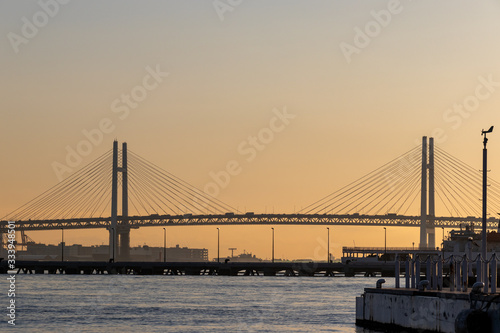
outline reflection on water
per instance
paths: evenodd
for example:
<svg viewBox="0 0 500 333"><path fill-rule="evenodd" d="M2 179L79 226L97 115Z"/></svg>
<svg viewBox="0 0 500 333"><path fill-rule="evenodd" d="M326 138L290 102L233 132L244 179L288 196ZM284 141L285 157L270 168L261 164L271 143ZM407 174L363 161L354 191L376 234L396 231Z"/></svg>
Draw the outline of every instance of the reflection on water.
<svg viewBox="0 0 500 333"><path fill-rule="evenodd" d="M51 275L18 275L16 301L18 306L16 326L30 332L128 332L132 331L151 332L334 332L367 333L371 331L355 327L355 297L363 292L363 288L374 286L378 278L311 277L211 276L189 276ZM392 279L387 279L386 287L393 285ZM7 305L6 292L1 301Z"/></svg>

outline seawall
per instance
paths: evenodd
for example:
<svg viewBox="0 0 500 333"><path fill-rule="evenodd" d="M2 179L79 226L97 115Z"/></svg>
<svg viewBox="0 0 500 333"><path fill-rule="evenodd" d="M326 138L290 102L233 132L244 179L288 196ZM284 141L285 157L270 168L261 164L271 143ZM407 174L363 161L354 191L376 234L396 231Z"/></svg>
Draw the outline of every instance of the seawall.
<svg viewBox="0 0 500 333"><path fill-rule="evenodd" d="M472 321L476 328L480 325L487 325L488 329L480 332L500 332L500 298L498 294L489 294L444 291L420 291L416 289L396 289L366 288L363 294L356 298L356 325L373 329L381 329L385 331L424 332L438 332L449 333L456 332L455 325L458 317L460 322ZM463 312L472 309L477 309L471 316L470 311ZM483 323L477 321L488 321ZM462 332L470 332L466 330Z"/></svg>

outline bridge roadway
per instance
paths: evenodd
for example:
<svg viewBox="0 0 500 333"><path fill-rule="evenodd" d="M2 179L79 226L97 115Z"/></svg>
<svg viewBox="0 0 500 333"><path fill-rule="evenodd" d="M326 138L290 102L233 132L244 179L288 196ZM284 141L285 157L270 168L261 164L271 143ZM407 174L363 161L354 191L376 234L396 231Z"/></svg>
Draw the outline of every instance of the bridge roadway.
<svg viewBox="0 0 500 333"><path fill-rule="evenodd" d="M326 214L255 214L251 213L241 214L226 213L217 215L194 215L190 214L178 215L160 215L156 214L144 216L131 216L125 219L119 215L117 222L118 226L128 225L131 229L148 226L184 226L207 225L339 225L362 226L385 226L420 227L420 216L408 216L392 214L382 215L371 215L349 214L342 215ZM16 221L16 230L49 230L62 229L110 228L111 224L111 217L100 218L93 218L58 219L50 220L28 220ZM473 217L434 217L434 227L457 228L462 224L473 222L478 228L481 224L481 218ZM498 218L488 218L488 230L498 230ZM0 221L0 229L5 229L8 221Z"/></svg>
<svg viewBox="0 0 500 333"><path fill-rule="evenodd" d="M120 274L157 275L258 275L273 276L277 275L294 276L333 276L337 275L352 276L359 274L370 276L380 275L385 276L395 276L395 267L394 262L380 262L357 264L328 263L324 262L230 262L226 263L222 262L133 262L121 261L112 263L104 261L16 261L15 268L11 269L6 260L1 260L0 265L0 274L11 272L30 274ZM404 268L399 268L401 274Z"/></svg>

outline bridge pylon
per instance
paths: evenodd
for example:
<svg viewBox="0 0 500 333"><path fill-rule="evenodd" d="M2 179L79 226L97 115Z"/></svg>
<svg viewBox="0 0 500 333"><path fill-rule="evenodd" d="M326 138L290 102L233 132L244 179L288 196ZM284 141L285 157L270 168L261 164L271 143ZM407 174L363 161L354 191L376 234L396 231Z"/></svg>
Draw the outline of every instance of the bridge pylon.
<svg viewBox="0 0 500 333"><path fill-rule="evenodd" d="M428 242L426 246L434 248L435 246L435 199L434 174L435 169L434 166L434 138L430 137L429 140L429 153L428 176L429 183L428 190L428 216L426 228Z"/></svg>
<svg viewBox="0 0 500 333"><path fill-rule="evenodd" d="M109 231L109 239L110 259L114 258L115 260L126 261L130 259L130 227L128 223L128 178L127 155L127 142L122 143L122 163L120 168L118 165L118 141L113 141L113 160L112 183L111 224ZM121 223L118 225L118 173L122 172L122 208Z"/></svg>
<svg viewBox="0 0 500 333"><path fill-rule="evenodd" d="M434 175L434 138L429 138L429 146L427 143L427 138L425 135L422 139L422 162L421 185L421 212L420 235L420 242L419 247L422 249L429 247L435 248L435 227L434 223L435 215L435 198Z"/></svg>

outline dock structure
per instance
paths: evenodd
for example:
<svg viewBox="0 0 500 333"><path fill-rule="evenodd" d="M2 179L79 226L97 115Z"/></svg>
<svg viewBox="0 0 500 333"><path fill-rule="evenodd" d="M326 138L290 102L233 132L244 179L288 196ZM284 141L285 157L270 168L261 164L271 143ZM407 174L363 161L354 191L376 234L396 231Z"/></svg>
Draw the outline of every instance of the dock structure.
<svg viewBox="0 0 500 333"><path fill-rule="evenodd" d="M395 276L394 264L384 262L361 264L354 263L350 264L319 262L222 262L119 262L89 261L16 261L16 269L10 269L7 265L7 261L0 261L0 273L33 274L125 274L148 275L225 275L232 276L243 275L250 276L254 275L273 276L354 276L358 275L365 276Z"/></svg>
<svg viewBox="0 0 500 333"><path fill-rule="evenodd" d="M356 298L356 325L375 330L402 332L436 332L443 333L466 332L479 332L484 333L500 331L500 300L497 294L474 293L409 289L398 289L366 288L362 296ZM468 324L476 329L472 331L467 329Z"/></svg>
<svg viewBox="0 0 500 333"><path fill-rule="evenodd" d="M483 260L480 255L471 261L466 255L460 256L452 256L444 260L428 257L424 260L420 260L418 256L403 262L396 262L395 271L404 266L404 282L400 289L400 277L396 278L395 284L396 288L385 289L382 284L386 281L381 279L376 283L376 288L366 288L361 296L356 298L356 324L365 328L412 332L438 332L442 333L455 332L500 332L500 296L497 292L498 278L497 258L494 253L490 258ZM469 330L473 326L477 330Z"/></svg>
<svg viewBox="0 0 500 333"><path fill-rule="evenodd" d="M443 232L443 256L437 258L429 256L423 262L417 255L402 262L396 261L394 271L398 272L403 263L405 267L405 279L404 288L400 288L400 278L396 276L395 289L382 289L384 279L377 281L376 288L366 288L363 294L356 298L356 325L387 331L462 333L479 332L483 333L500 332L500 295L497 291L498 279L497 257L494 251L490 256L488 252L488 238L496 238L496 234L487 236L487 190L488 184L487 171L487 141L486 134L492 132L493 126L488 130L481 132L484 138L483 145L482 218L481 251L476 257L472 256L472 252L475 235L470 230L461 231L454 243L455 251L462 245L463 251L444 259L444 228ZM427 232L426 228L435 226L426 222L427 207L426 203L426 178L428 165L422 162L422 198L421 205L422 225L420 246L427 245L426 233L429 237L429 243L433 248L434 231ZM426 140L424 136L422 161L426 161ZM464 242L459 240L468 232L473 234ZM443 272L444 266L448 266L448 274L445 280ZM430 216L434 215L431 206ZM435 199L433 195L429 202Z"/></svg>
<svg viewBox="0 0 500 333"><path fill-rule="evenodd" d="M412 258L418 255L419 256L424 258L429 256L436 257L441 254L441 250L434 248L417 248L417 249L409 247L342 247L342 262L359 262L378 261L391 262L394 264L396 260L403 260L408 257Z"/></svg>

